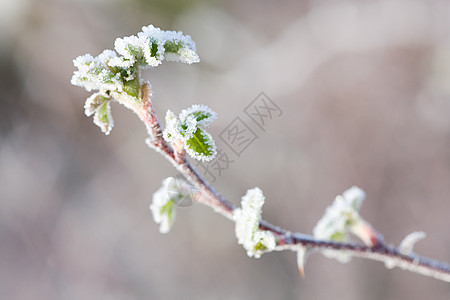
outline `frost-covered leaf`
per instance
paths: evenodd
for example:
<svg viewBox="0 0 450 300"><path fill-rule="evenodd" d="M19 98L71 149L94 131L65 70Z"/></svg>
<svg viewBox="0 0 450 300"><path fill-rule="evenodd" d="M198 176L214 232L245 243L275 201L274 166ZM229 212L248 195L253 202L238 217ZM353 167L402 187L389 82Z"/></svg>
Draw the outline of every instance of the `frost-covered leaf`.
<svg viewBox="0 0 450 300"><path fill-rule="evenodd" d="M109 91L123 91L123 81L120 72L116 72L107 65L108 61L118 56L116 54L113 50L104 50L99 56L93 57L89 54L83 55L78 57L73 61L78 70L74 72L71 83L78 86L83 87L88 91L95 90L99 90L102 94L106 94Z"/></svg>
<svg viewBox="0 0 450 300"><path fill-rule="evenodd" d="M155 67L162 63L162 59L160 59L162 53L158 53L157 50L158 46L157 41L151 40L149 38L142 35L136 36L130 36L116 39L115 44L115 50L125 58L123 62L118 61L113 63L118 65L129 66L133 65L136 63L141 66L151 67Z"/></svg>
<svg viewBox="0 0 450 300"><path fill-rule="evenodd" d="M179 128L181 124L180 123L177 117L172 111L168 110L165 117L166 126L163 132L163 138L168 142L174 142L179 139L180 139Z"/></svg>
<svg viewBox="0 0 450 300"><path fill-rule="evenodd" d="M195 44L189 35L185 35L180 31L164 31L151 25L142 27L142 32L138 33L138 37L147 39L148 41L152 42L152 49L155 54L155 57L160 60L175 61L181 62L189 64L198 63L200 60L197 53Z"/></svg>
<svg viewBox="0 0 450 300"><path fill-rule="evenodd" d="M179 129L180 139L185 142L190 139L193 138L193 134L198 130L197 123L194 117L190 116L188 116L188 117L185 121L181 122L180 121Z"/></svg>
<svg viewBox="0 0 450 300"><path fill-rule="evenodd" d="M189 108L182 111L178 117L172 112L169 109L166 114L166 127L163 133L164 139L168 142L174 143L178 141L183 143L184 148L187 153L197 160L208 161L213 160L217 152L214 140L210 134L198 126L206 126L216 119L216 113L204 105L194 105Z"/></svg>
<svg viewBox="0 0 450 300"><path fill-rule="evenodd" d="M94 124L95 124L101 128L102 132L106 134L107 135L109 135L114 125L114 122L111 114L110 101L106 101L95 110L94 119Z"/></svg>
<svg viewBox="0 0 450 300"><path fill-rule="evenodd" d="M205 161L209 161L213 159L217 153L215 143L211 135L205 131L198 127L192 135L192 137L185 141L185 147L186 151L193 157L199 160Z"/></svg>
<svg viewBox="0 0 450 300"><path fill-rule="evenodd" d="M85 113L88 117L95 113L105 102L110 100L110 98L103 95L99 93L94 93L86 100L84 108L85 108Z"/></svg>
<svg viewBox="0 0 450 300"><path fill-rule="evenodd" d="M242 197L241 206L243 207L235 209L233 213L233 218L235 222L235 231L238 242L240 244L247 250L247 256L258 258L265 252L269 252L275 249L276 243L275 236L269 231L263 231L259 230L259 223L261 219L262 209L265 199L265 198L262 192L258 187L247 191L246 195Z"/></svg>
<svg viewBox="0 0 450 300"><path fill-rule="evenodd" d="M162 30L151 25L142 27L142 31L135 35L116 39L115 44L115 49L122 57L112 59L111 65L124 68L130 67L136 64L142 67L155 67L162 63L163 60L172 61L176 61L190 64L199 62L200 60L196 52L195 44L190 37L179 32Z"/></svg>
<svg viewBox="0 0 450 300"><path fill-rule="evenodd" d="M198 126L202 126L205 127L212 123L213 121L217 119L217 114L208 107L209 106L203 105L192 105L189 109L185 109L180 113L179 118L181 122L185 122L187 118L191 117L195 119Z"/></svg>

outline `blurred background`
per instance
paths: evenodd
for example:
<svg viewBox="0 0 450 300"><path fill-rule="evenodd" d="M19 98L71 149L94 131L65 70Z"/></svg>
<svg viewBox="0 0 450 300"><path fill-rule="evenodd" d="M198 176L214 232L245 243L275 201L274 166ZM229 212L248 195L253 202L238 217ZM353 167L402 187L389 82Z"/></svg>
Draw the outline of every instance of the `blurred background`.
<svg viewBox="0 0 450 300"><path fill-rule="evenodd" d="M203 62L190 66L168 62L144 73L153 86L154 104L161 117L168 108L176 112L194 103L205 103L220 115L208 130L217 138L237 116L259 137L238 156L218 137L216 141L233 162L213 180L218 191L237 205L248 188L259 186L266 195L263 218L290 230L309 233L336 195L356 184L368 193L361 212L392 244L398 245L406 234L421 229L429 235L414 248L419 254L450 262L450 39L450 5L446 0L322 1L239 1L49 0L0 0L0 299L394 299L450 299L450 284L395 269L389 271L380 263L356 259L346 265L312 254L306 266L306 279L302 279L297 271L295 253L270 253L258 260L249 258L235 239L233 224L206 207L198 205L179 209L176 223L169 234L161 236L148 208L151 198L165 177L177 174L170 164L145 145L146 130L133 114L117 104L112 107L116 126L108 138L83 113L84 100L91 94L70 84L74 58L87 52L97 56L104 48L112 49L115 38L136 34L143 25L152 24L163 29L181 30L193 37ZM243 111L263 91L284 112L272 118L262 130Z"/></svg>

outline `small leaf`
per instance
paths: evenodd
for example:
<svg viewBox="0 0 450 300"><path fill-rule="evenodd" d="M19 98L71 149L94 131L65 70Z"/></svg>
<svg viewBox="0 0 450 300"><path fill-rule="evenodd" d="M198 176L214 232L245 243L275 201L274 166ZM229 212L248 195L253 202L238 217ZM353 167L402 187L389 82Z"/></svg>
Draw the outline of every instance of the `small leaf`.
<svg viewBox="0 0 450 300"><path fill-rule="evenodd" d="M133 80L125 81L124 84L124 91L129 95L137 99L139 98L139 90L140 86L139 82L139 78L136 76Z"/></svg>
<svg viewBox="0 0 450 300"><path fill-rule="evenodd" d="M199 128L193 133L192 137L185 142L185 147L187 152L195 159L205 161L209 161L213 159L217 153L215 144L210 134Z"/></svg>
<svg viewBox="0 0 450 300"><path fill-rule="evenodd" d="M89 97L86 101L84 106L85 110L85 113L88 117L95 113L105 102L109 100L109 98L102 95L103 94L97 93L95 93Z"/></svg>
<svg viewBox="0 0 450 300"><path fill-rule="evenodd" d="M179 118L181 122L185 122L189 117L193 117L196 121L197 122L197 126L203 126L205 127L212 123L213 121L217 119L217 114L208 107L205 105L193 105L189 108L184 110L180 113Z"/></svg>
<svg viewBox="0 0 450 300"><path fill-rule="evenodd" d="M181 136L179 132L180 124L179 120L176 116L172 111L168 110L166 113L165 119L166 123L166 127L163 132L163 138L168 142L174 142L179 139L181 138Z"/></svg>
<svg viewBox="0 0 450 300"><path fill-rule="evenodd" d="M112 118L110 105L110 101L107 101L98 108L95 113L94 118L94 124L95 124L101 128L102 132L106 134L107 135L109 135L114 125L113 119Z"/></svg>

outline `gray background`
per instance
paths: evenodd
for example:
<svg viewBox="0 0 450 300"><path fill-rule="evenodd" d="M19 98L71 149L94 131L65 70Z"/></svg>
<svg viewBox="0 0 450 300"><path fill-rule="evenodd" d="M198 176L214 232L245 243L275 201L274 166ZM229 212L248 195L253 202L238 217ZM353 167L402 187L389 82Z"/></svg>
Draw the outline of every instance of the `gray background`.
<svg viewBox="0 0 450 300"><path fill-rule="evenodd" d="M404 299L449 299L450 284L395 269L389 271L380 263L355 259L346 266L317 255L311 256L306 266L306 279L299 278L294 253L271 253L258 260L248 258L243 248L236 243L233 224L202 205L180 209L172 233L160 235L148 209L153 191L158 189L163 178L176 174L171 165L145 145L145 129L133 114L117 104L112 106L116 126L107 138L83 113L83 103L90 93L70 85L73 58L84 53L99 54L104 48L112 48L115 38L137 33L143 25L153 24L164 29L182 30L196 41L202 63L190 66L168 62L144 73L154 86L154 104L162 117L167 108L177 111L194 103L205 103L220 114L209 130L216 137L238 115L260 136L238 158L217 138L217 143L236 161L214 183L219 191L236 205L247 189L258 186L265 192L264 218L291 230L309 233L335 196L356 183L368 193L361 213L396 246L409 231L424 230L429 236L415 248L418 253L450 262L449 210L450 178L450 7L447 1L245 1L136 1L0 0L0 168L0 299ZM263 90L285 113L272 120L263 132L244 115L244 108Z"/></svg>

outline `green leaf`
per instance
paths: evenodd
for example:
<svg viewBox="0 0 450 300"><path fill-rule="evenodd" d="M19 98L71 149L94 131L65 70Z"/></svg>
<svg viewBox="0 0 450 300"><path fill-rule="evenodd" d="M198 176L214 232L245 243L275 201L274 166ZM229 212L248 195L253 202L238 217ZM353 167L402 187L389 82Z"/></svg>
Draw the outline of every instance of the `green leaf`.
<svg viewBox="0 0 450 300"><path fill-rule="evenodd" d="M135 98L139 98L139 89L140 87L139 82L139 78L136 76L133 80L127 81L125 81L124 86L124 91L129 95Z"/></svg>
<svg viewBox="0 0 450 300"><path fill-rule="evenodd" d="M335 232L334 234L330 236L330 240L336 241L339 242L343 242L345 241L345 237L344 233L340 232Z"/></svg>
<svg viewBox="0 0 450 300"><path fill-rule="evenodd" d="M90 116L96 112L105 102L109 101L109 98L104 96L99 93L95 93L92 95L86 100L84 108L85 108L85 112L86 116Z"/></svg>
<svg viewBox="0 0 450 300"><path fill-rule="evenodd" d="M152 57L156 57L157 56L158 46L157 42L156 41L152 41L151 50L151 55Z"/></svg>
<svg viewBox="0 0 450 300"><path fill-rule="evenodd" d="M166 41L164 45L165 52L169 52L176 53L184 46L182 42L180 41Z"/></svg>
<svg viewBox="0 0 450 300"><path fill-rule="evenodd" d="M200 126L206 126L210 124L215 118L215 115L209 111L197 111L192 113L197 122Z"/></svg>
<svg viewBox="0 0 450 300"><path fill-rule="evenodd" d="M182 111L179 117L180 121L182 122L186 122L189 117L194 118L196 122L197 126L207 126L212 123L216 118L217 120L217 114L208 107L205 105L192 105L191 107Z"/></svg>
<svg viewBox="0 0 450 300"><path fill-rule="evenodd" d="M111 131L113 127L114 123L112 118L110 106L110 101L107 101L98 108L95 113L94 118L94 124L95 124L101 128L102 132L108 135Z"/></svg>
<svg viewBox="0 0 450 300"><path fill-rule="evenodd" d="M258 242L254 247L254 250L257 251L263 251L267 249L267 248L262 242Z"/></svg>
<svg viewBox="0 0 450 300"><path fill-rule="evenodd" d="M215 157L216 153L216 147L214 141L209 133L199 128L197 128L192 137L185 142L185 147L187 152L193 157L198 160L207 161L211 160Z"/></svg>
<svg viewBox="0 0 450 300"><path fill-rule="evenodd" d="M172 224L173 220L173 204L174 204L170 199L162 208L161 206L160 213L162 215L167 215L168 223L171 224Z"/></svg>

